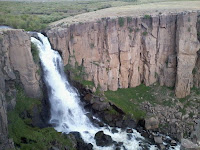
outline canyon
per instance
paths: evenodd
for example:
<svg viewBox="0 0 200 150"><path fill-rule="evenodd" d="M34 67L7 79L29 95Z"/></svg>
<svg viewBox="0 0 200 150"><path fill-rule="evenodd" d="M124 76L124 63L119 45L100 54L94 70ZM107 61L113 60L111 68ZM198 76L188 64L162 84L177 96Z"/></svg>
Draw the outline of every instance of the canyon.
<svg viewBox="0 0 200 150"><path fill-rule="evenodd" d="M49 30L46 33L54 49L55 49L61 52L65 65L69 64L74 67L77 66L83 66L87 74L84 79L95 82L96 89L99 85L103 91L111 90L115 91L119 88L135 87L143 83L147 86L157 82L162 86L175 87L175 93L178 98L183 98L190 94L190 88L194 86L199 87L198 52L200 48L199 38L200 26L200 21L199 12L184 12L180 13L172 13L149 16L151 15L146 15L139 17L133 17L129 16L116 18L100 18L100 20L84 22L80 22L75 24L68 24L60 21Z"/></svg>

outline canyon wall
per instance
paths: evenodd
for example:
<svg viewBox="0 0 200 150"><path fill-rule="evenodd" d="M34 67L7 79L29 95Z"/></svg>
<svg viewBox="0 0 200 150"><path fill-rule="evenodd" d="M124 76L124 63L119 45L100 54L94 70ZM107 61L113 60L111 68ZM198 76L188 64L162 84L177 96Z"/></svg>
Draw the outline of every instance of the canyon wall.
<svg viewBox="0 0 200 150"><path fill-rule="evenodd" d="M14 149L14 145L11 139L8 138L8 128L7 111L14 109L16 102L16 93L17 95L16 85L22 85L24 89L26 94L30 97L37 98L41 96L41 91L39 86L39 82L36 76L36 66L33 59L31 52L31 44L30 37L26 32L22 30L4 29L0 29L0 149Z"/></svg>
<svg viewBox="0 0 200 150"><path fill-rule="evenodd" d="M198 12L184 12L180 13L171 13L155 15L151 16L147 15L139 17L102 18L97 21L80 22L75 24L65 25L60 24L49 29L46 33L54 49L55 49L61 52L65 65L69 64L73 66L83 66L87 74L84 79L93 81L96 87L100 86L104 91L109 90L115 91L119 88L135 87L143 83L148 86L157 82L162 86L175 87L175 93L178 98L182 98L190 94L190 88L194 85L199 86L199 83L198 68L198 57L197 53L200 48L200 44L197 35L199 31L200 17ZM197 66L197 71L193 71Z"/></svg>

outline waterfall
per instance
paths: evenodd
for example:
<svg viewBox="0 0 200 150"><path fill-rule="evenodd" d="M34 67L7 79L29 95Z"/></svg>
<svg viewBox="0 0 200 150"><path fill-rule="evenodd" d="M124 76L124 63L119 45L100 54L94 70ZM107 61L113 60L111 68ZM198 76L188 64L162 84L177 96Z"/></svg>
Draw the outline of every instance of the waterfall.
<svg viewBox="0 0 200 150"><path fill-rule="evenodd" d="M133 129L133 133L127 133L121 129L117 128L118 132L113 134L111 131L112 127L97 127L93 125L86 115L87 112L83 109L79 96L77 92L69 83L64 72L62 60L58 52L51 49L51 45L46 37L39 33L38 34L39 40L31 36L31 41L36 44L39 50L39 55L44 74L44 78L48 91L49 100L51 105L51 117L49 122L54 125L55 129L59 132L67 133L74 132L79 132L83 140L87 143L91 143L94 150L111 150L115 149L115 145L107 147L103 147L97 146L94 137L98 131L102 131L106 134L111 136L114 141L118 142L123 142L123 146L121 146L121 149L126 150L134 150L151 149L149 150L159 149L154 145L150 144L144 137L142 137L140 133ZM178 145L175 149L179 149ZM169 148L173 150L173 147Z"/></svg>

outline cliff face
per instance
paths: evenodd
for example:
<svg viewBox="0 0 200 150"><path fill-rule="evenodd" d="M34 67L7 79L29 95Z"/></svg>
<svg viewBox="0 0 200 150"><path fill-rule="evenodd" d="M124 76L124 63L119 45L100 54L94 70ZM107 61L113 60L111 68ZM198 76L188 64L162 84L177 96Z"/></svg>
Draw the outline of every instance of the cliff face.
<svg viewBox="0 0 200 150"><path fill-rule="evenodd" d="M57 26L47 31L47 35L54 49L61 51L64 62L64 64L79 65L83 65L87 74L84 79L94 81L96 88L99 84L104 91L109 90L116 90L119 88L135 87L143 83L148 86L156 82L159 82L161 86L175 87L176 96L180 98L187 96L190 92L190 88L192 87L194 82L199 83L198 75L194 72L195 64L198 65L197 60L197 52L200 48L200 45L197 36L197 30L199 30L198 12L188 12L186 13L170 13L163 15L158 15L139 17L102 18L102 20L75 24L71 24L70 26ZM193 78L196 74L197 77Z"/></svg>
<svg viewBox="0 0 200 150"><path fill-rule="evenodd" d="M30 97L39 97L41 96L39 84L38 80L36 78L36 67L33 61L31 50L31 44L30 37L27 33L22 30L2 29L0 31L0 149L11 149L15 147L12 141L8 139L8 130L7 111L14 109L16 102L16 91L15 84L22 84L26 93Z"/></svg>

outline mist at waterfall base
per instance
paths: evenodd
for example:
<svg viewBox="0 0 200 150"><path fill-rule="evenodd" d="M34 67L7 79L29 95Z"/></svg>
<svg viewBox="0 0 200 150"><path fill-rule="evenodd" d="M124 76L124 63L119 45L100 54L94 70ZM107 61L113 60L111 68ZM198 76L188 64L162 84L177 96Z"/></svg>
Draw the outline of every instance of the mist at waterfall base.
<svg viewBox="0 0 200 150"><path fill-rule="evenodd" d="M116 149L115 145L104 147L97 146L94 138L96 133L99 131L103 131L106 134L111 136L114 141L124 143L120 148L123 150L140 150L147 149L154 150L158 149L156 145L152 145L143 137L142 137L140 133L133 129L133 133L129 133L119 128L115 128L119 131L116 133L112 133L111 130L112 128L108 126L106 127L95 127L85 114L88 113L84 110L80 100L79 95L75 88L72 87L69 83L64 72L62 60L58 52L51 49L51 46L48 40L43 34L37 33L39 40L31 36L31 42L37 45L39 51L39 55L44 74L44 78L48 91L48 95L51 106L51 114L50 123L55 125L55 129L59 132L66 133L75 132L79 132L84 142L93 144L93 150L112 150ZM168 149L180 149L180 145L175 147L171 147Z"/></svg>

